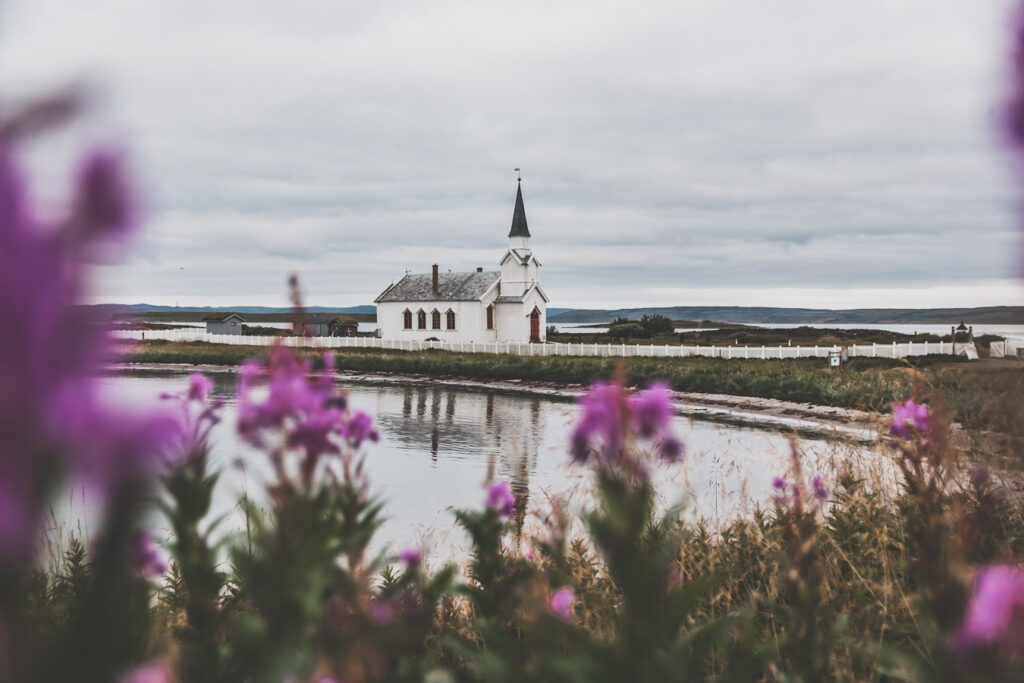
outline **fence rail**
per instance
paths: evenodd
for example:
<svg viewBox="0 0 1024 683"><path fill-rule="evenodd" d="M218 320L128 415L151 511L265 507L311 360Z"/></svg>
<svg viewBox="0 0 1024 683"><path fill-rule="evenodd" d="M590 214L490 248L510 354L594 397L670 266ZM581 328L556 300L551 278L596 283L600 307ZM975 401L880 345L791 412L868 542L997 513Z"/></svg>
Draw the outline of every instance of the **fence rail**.
<svg viewBox="0 0 1024 683"><path fill-rule="evenodd" d="M185 342L202 342L242 345L269 345L277 341L291 347L336 348L368 348L410 351L439 350L466 353L490 353L529 356L664 357L700 356L733 359L785 359L813 357L827 358L830 352L840 352L841 346L724 346L708 345L686 346L643 344L550 343L502 342L448 342L382 339L371 337L295 337L218 335L195 329L183 330L117 330L111 333L116 338L131 340L163 340ZM895 342L891 344L856 344L846 347L850 356L890 358L936 354L952 354L952 342Z"/></svg>

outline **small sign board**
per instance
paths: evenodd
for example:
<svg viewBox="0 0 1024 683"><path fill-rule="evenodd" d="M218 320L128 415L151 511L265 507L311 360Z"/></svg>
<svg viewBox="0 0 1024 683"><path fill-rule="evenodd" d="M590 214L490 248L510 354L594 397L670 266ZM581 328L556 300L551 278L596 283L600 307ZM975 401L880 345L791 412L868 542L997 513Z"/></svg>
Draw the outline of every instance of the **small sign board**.
<svg viewBox="0 0 1024 683"><path fill-rule="evenodd" d="M840 367L842 360L840 352L836 351L831 351L829 354L829 367Z"/></svg>

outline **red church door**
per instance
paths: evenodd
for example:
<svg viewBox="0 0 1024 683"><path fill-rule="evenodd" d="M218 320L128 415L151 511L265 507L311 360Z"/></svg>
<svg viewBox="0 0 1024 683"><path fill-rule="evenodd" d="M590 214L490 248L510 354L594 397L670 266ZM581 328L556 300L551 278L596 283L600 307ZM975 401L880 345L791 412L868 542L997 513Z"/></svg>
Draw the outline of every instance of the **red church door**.
<svg viewBox="0 0 1024 683"><path fill-rule="evenodd" d="M538 309L535 307L530 316L530 338L531 342L540 342L540 314Z"/></svg>

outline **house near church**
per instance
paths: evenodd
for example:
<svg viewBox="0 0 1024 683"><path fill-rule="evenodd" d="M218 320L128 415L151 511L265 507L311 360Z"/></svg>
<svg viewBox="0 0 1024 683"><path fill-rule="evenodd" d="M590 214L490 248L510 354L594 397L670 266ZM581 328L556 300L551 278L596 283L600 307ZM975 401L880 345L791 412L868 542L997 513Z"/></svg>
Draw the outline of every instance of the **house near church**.
<svg viewBox="0 0 1024 683"><path fill-rule="evenodd" d="M520 183L517 190L508 247L499 262L500 270L486 271L480 267L470 272L440 272L436 263L429 273L408 274L376 297L378 330L383 339L412 340L436 339L453 343L544 342L546 337L546 306L549 300L539 284L540 261L533 255Z"/></svg>
<svg viewBox="0 0 1024 683"><path fill-rule="evenodd" d="M242 315L232 312L219 312L202 317L202 321L206 324L206 331L208 334L233 335L242 335L246 320Z"/></svg>
<svg viewBox="0 0 1024 683"><path fill-rule="evenodd" d="M303 319L303 335L310 336L351 337L357 336L358 326L357 321L349 317L326 314L306 314Z"/></svg>

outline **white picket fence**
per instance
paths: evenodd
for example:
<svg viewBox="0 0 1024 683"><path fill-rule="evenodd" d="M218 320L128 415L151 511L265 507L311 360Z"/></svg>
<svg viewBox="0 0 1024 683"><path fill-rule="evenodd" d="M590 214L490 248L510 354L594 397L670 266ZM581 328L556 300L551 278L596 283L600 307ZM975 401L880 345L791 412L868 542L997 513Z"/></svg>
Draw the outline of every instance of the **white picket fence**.
<svg viewBox="0 0 1024 683"><path fill-rule="evenodd" d="M160 340L245 345L269 345L277 341L291 347L334 348L371 348L408 351L441 350L464 353L486 353L528 356L672 357L701 356L735 359L776 359L818 357L828 357L829 353L841 351L839 346L686 346L643 344L523 343L514 342L462 343L384 339L369 337L289 337L222 335L209 334L199 328L174 330L117 330L112 333L115 338L134 340ZM894 343L890 344L856 344L847 348L850 356L896 358L933 354L951 354L953 349L951 342Z"/></svg>

